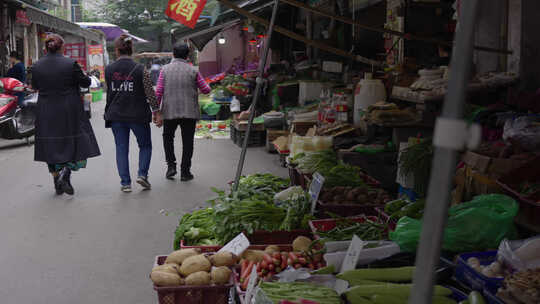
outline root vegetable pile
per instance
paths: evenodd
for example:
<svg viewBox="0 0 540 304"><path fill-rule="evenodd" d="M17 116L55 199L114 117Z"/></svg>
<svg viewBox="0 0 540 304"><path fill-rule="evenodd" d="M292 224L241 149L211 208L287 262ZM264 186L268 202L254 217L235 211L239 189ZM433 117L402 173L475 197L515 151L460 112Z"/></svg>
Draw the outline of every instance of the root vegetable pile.
<svg viewBox="0 0 540 304"><path fill-rule="evenodd" d="M222 252L214 254L202 255L199 249L184 249L175 251L168 256L163 264L155 267L151 270L150 278L156 286L164 287L167 286L194 285L221 285L229 283L231 278L232 272L230 268L236 264L236 258L231 252Z"/></svg>
<svg viewBox="0 0 540 304"><path fill-rule="evenodd" d="M320 195L320 201L324 204L355 204L378 205L383 205L392 199L390 195L385 191L381 189L376 189L365 186L361 187L349 187L338 186L330 188L325 188Z"/></svg>

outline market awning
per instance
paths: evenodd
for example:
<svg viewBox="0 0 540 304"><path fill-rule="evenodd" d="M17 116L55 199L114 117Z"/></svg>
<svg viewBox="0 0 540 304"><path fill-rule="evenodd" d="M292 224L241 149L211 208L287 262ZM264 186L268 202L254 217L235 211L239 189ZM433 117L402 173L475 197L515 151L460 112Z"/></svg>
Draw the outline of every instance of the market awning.
<svg viewBox="0 0 540 304"><path fill-rule="evenodd" d="M10 0L10 1L18 4L25 9L29 20L34 23L60 31L79 36L96 42L100 42L103 40L99 34L89 30L82 28L76 24L57 17L49 14L41 9L34 7L22 1L18 0Z"/></svg>
<svg viewBox="0 0 540 304"><path fill-rule="evenodd" d="M108 23L92 22L81 22L77 23L80 27L85 28L89 28L102 31L105 35L107 41L113 41L122 34L126 34L133 38L136 42L143 43L147 43L148 41L144 39L131 34L127 30L123 29L117 25Z"/></svg>
<svg viewBox="0 0 540 304"><path fill-rule="evenodd" d="M207 43L223 30L227 28L235 25L241 22L244 18L231 9L227 9L218 16L216 21L212 27L210 19L200 19L194 29L191 29L187 27L182 27L174 31L173 33L175 40L184 40L188 39L192 41L195 46L201 51ZM275 2L272 0L250 0L248 1L244 1L238 5L253 13L259 12L265 9L270 9Z"/></svg>

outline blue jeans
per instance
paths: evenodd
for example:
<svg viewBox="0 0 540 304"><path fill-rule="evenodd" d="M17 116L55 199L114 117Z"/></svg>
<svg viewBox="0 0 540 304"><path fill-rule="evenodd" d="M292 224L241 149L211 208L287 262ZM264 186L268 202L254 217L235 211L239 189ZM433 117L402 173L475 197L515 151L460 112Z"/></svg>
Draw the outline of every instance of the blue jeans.
<svg viewBox="0 0 540 304"><path fill-rule="evenodd" d="M129 144L130 130L133 132L137 140L139 148L139 167L138 176L147 178L150 165L152 151L151 134L150 123L144 123L112 122L111 126L115 140L116 148L116 154L117 166L121 181L122 186L131 185L131 180L129 166Z"/></svg>

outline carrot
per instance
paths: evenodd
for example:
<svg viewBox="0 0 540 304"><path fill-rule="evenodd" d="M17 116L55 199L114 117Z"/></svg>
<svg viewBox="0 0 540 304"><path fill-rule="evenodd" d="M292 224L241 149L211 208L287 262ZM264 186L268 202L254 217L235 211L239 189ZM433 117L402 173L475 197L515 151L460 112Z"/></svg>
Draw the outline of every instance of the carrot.
<svg viewBox="0 0 540 304"><path fill-rule="evenodd" d="M286 269L288 264L287 258L283 258L281 261L281 265L280 265L282 269Z"/></svg>
<svg viewBox="0 0 540 304"><path fill-rule="evenodd" d="M268 254L266 252L263 256L263 260L267 262L269 264L273 263L272 257Z"/></svg>
<svg viewBox="0 0 540 304"><path fill-rule="evenodd" d="M243 283L242 281L241 289L245 291L245 289L246 291L249 283L249 281L247 278L246 281L245 279Z"/></svg>
<svg viewBox="0 0 540 304"><path fill-rule="evenodd" d="M243 258L241 265L240 277L242 277L242 275L247 267L249 262L250 261L248 261L244 259Z"/></svg>
<svg viewBox="0 0 540 304"><path fill-rule="evenodd" d="M246 268L244 272L244 273L241 274L241 280L243 279L247 279L250 275L254 266L254 262L252 261L251 261Z"/></svg>

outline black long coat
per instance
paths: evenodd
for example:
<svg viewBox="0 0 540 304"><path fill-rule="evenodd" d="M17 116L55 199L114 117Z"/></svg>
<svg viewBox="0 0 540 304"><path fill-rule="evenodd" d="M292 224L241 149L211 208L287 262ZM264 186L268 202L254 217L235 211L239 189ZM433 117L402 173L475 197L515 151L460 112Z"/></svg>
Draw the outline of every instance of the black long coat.
<svg viewBox="0 0 540 304"><path fill-rule="evenodd" d="M100 155L99 148L87 115L85 115L80 93L80 87L89 87L91 79L83 73L76 61L58 54L50 54L41 58L32 68L32 85L39 93L36 116L35 155L35 160L45 162L49 164L61 164L69 162L83 160Z"/></svg>

